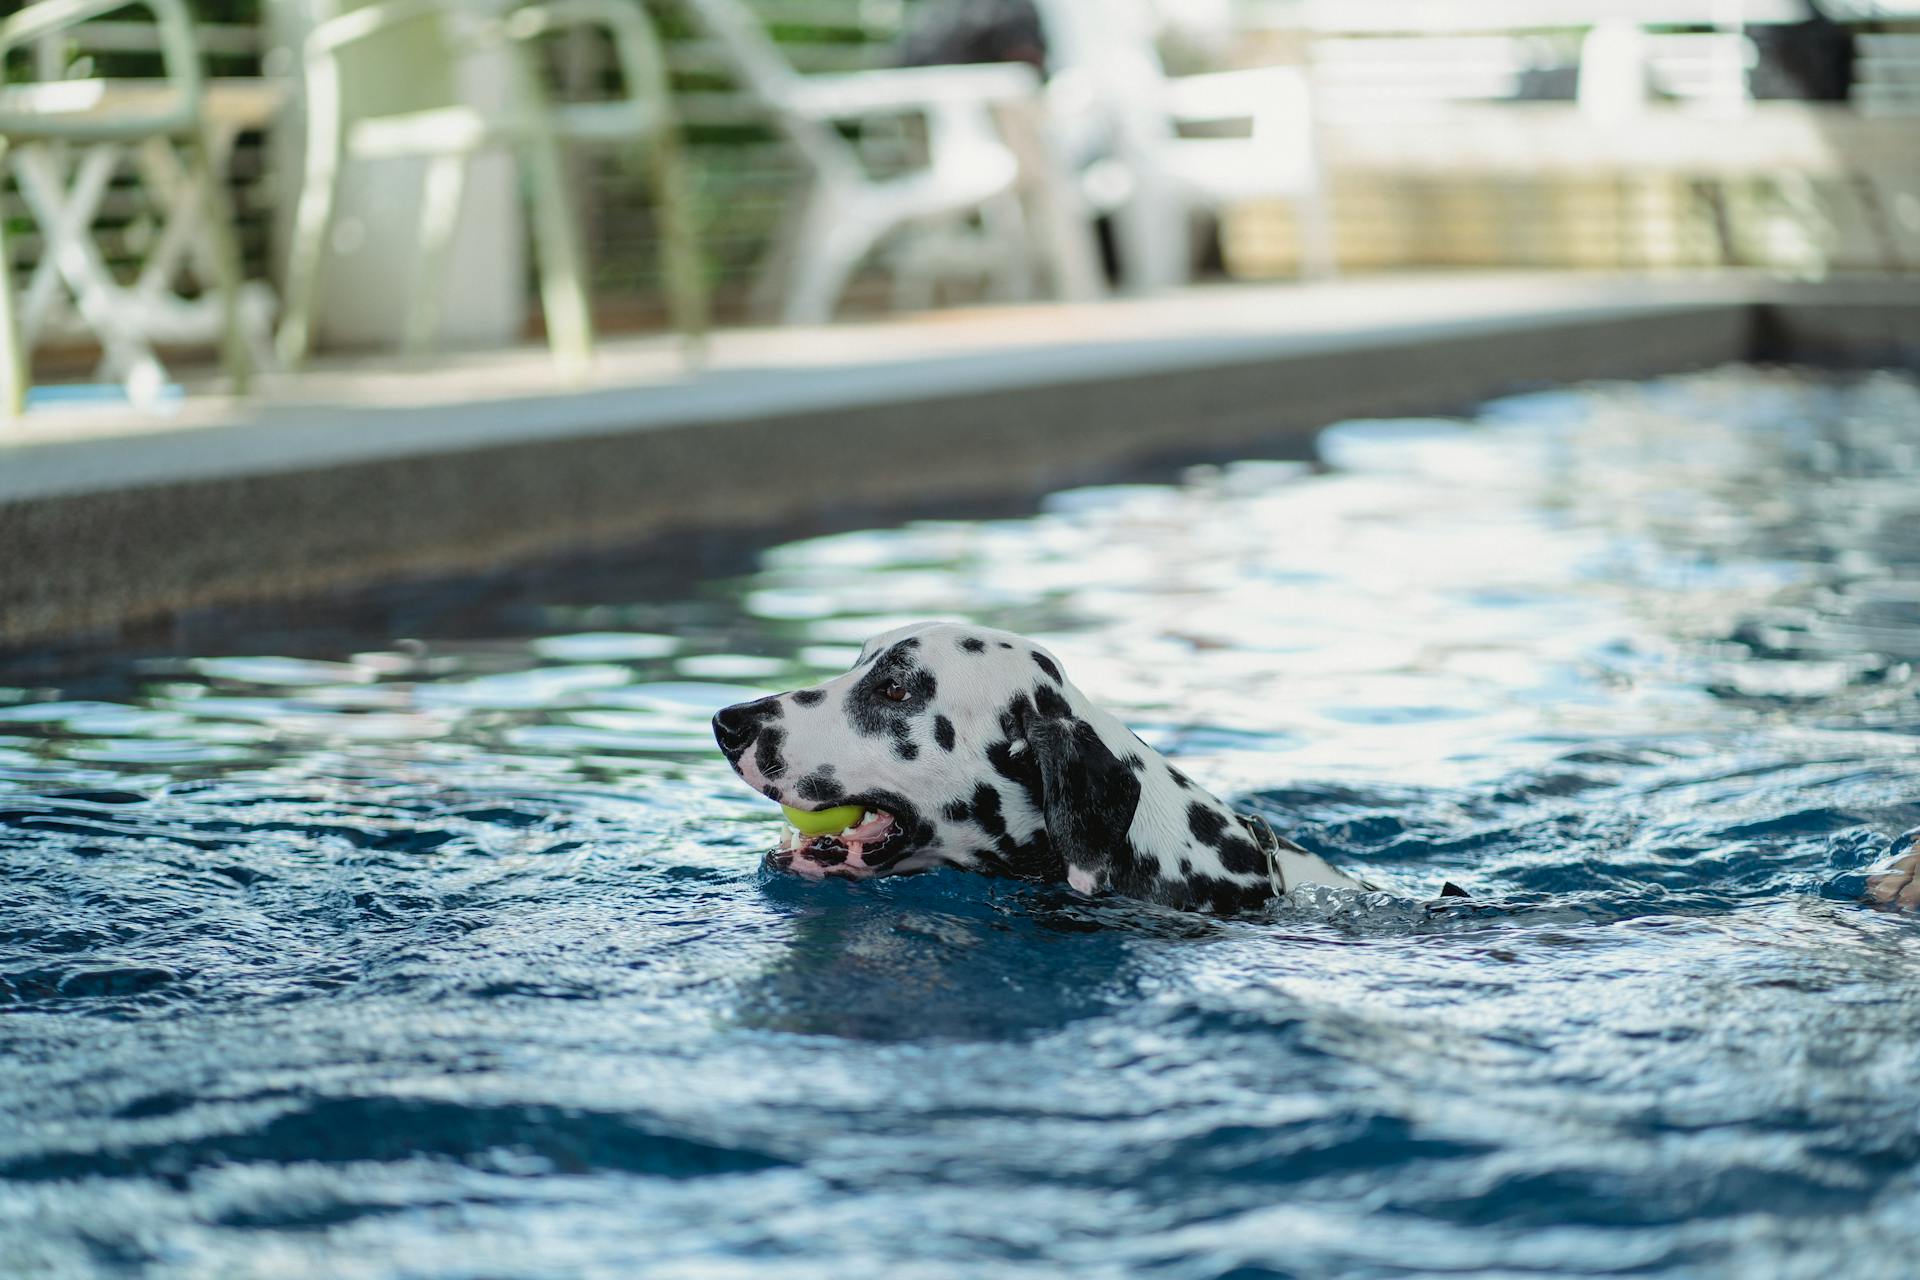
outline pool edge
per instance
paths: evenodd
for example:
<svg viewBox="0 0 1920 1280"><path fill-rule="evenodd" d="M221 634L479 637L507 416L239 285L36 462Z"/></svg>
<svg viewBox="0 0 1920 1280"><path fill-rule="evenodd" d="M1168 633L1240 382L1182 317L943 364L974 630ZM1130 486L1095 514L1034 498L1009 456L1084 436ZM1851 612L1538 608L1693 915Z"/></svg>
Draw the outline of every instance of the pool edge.
<svg viewBox="0 0 1920 1280"><path fill-rule="evenodd" d="M1176 344L1114 343L1031 365L972 390L930 375L923 394L896 375L890 396L849 378L845 395L793 406L659 415L624 430L598 422L518 440L472 440L409 452L255 467L209 478L110 483L0 502L0 649L116 630L198 607L289 599L362 584L471 572L685 532L786 524L847 507L934 506L1100 480L1160 458L1305 455L1317 428L1342 418L1458 411L1505 392L1582 380L1649 377L1757 358L1831 365L1920 361L1920 304L1816 286L1787 286L1746 296L1494 316L1352 334Z"/></svg>

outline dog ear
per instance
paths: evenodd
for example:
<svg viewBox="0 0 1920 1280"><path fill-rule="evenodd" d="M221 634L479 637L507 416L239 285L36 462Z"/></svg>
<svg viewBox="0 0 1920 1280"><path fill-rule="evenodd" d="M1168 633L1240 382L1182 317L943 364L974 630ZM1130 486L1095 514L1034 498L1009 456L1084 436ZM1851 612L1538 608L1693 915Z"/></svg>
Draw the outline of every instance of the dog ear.
<svg viewBox="0 0 1920 1280"><path fill-rule="evenodd" d="M1132 858L1116 859L1126 848L1127 835L1140 797L1140 782L1133 772L1103 743L1091 725L1076 717L1034 717L1026 726L1026 737L1041 783L1043 817L1050 847L1063 860L1070 885L1087 894L1113 885L1115 866L1130 867Z"/></svg>

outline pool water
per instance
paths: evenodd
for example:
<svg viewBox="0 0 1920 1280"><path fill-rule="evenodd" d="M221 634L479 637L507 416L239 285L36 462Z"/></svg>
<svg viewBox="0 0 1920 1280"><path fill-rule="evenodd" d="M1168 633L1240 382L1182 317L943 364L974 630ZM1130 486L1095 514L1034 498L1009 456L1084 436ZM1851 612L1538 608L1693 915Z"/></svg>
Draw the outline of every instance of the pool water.
<svg viewBox="0 0 1920 1280"><path fill-rule="evenodd" d="M1441 1275L1911 1276L1920 1256L1920 920L1858 905L1862 874L1920 820L1920 380L1738 368L1650 383L1575 388L1494 402L1472 419L1339 423L1320 438L1320 461L1203 466L1169 481L1059 492L1026 518L918 522L777 545L734 574L626 596L556 574L491 612L482 592L451 633L309 632L265 621L200 648L0 665L0 1274L209 1276L1334 1277ZM1029 633L1061 654L1070 676L1201 781L1395 894L1319 893L1231 922L954 872L850 885L802 883L762 869L780 819L727 772L706 733L716 706L839 671L869 634L921 616L960 617ZM1441 913L1425 901L1448 878L1476 897Z"/></svg>

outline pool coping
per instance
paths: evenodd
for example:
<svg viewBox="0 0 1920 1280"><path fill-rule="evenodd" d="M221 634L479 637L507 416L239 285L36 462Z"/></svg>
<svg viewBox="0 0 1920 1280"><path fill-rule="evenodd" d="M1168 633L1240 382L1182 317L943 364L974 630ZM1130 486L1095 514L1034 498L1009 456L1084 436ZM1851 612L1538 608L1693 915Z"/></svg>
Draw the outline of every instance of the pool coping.
<svg viewBox="0 0 1920 1280"><path fill-rule="evenodd" d="M1753 360L1920 367L1920 283L1863 280L1797 284L1731 279L1438 278L1367 285L1237 287L1088 308L1018 308L935 324L846 325L788 334L721 335L709 368L686 373L655 344L636 344L586 387L556 387L535 353L449 359L436 376L400 373L356 403L350 374L283 384L269 401L197 410L172 422L93 420L0 451L0 648L107 632L205 606L290 598L359 585L477 571L704 530L786 525L862 508L938 507L1101 480L1157 460L1237 456L1306 457L1319 427L1349 417L1447 413L1511 391L1598 378L1640 378Z"/></svg>

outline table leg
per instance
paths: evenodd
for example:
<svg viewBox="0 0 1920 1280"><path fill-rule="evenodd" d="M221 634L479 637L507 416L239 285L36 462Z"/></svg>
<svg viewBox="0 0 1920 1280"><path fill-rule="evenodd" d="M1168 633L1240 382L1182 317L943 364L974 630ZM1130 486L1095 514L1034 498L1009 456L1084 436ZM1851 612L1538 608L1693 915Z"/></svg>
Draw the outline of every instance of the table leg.
<svg viewBox="0 0 1920 1280"><path fill-rule="evenodd" d="M15 164L22 192L47 238L47 251L70 288L83 321L101 338L108 374L125 381L131 399L146 408L156 402L167 375L142 334L125 318L124 293L116 284L90 233L98 204L118 160L118 144L91 145L84 154L70 194L61 192L58 171L46 146L35 143L18 149Z"/></svg>
<svg viewBox="0 0 1920 1280"><path fill-rule="evenodd" d="M1070 301L1095 301L1105 296L1106 288L1092 222L1072 172L1046 126L1044 102L1037 96L1029 99L999 102L996 111L1004 138L1019 159L1022 192L1047 253L1049 277L1057 297Z"/></svg>
<svg viewBox="0 0 1920 1280"><path fill-rule="evenodd" d="M28 374L24 358L19 316L15 309L11 261L6 242L5 218L0 216L0 420L17 419L24 413ZM0 138L0 177L4 177L8 147L5 138Z"/></svg>

